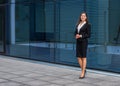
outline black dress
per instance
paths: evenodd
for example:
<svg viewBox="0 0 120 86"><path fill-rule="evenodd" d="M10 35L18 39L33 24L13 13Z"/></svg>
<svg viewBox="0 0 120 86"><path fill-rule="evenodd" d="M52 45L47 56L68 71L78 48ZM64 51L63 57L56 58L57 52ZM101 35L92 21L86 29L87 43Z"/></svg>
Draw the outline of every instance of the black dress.
<svg viewBox="0 0 120 86"><path fill-rule="evenodd" d="M76 39L76 57L78 57L82 58L86 57L87 53L88 42L88 38L90 38L91 26L89 23L85 23L81 28L79 32L78 31L77 29L78 25L76 26L75 35L77 34L82 35L82 38L80 38Z"/></svg>

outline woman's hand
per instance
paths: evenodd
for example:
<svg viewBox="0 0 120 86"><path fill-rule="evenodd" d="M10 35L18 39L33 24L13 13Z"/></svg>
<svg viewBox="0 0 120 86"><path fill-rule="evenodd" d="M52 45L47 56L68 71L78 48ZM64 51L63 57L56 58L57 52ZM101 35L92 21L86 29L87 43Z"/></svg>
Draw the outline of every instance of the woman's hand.
<svg viewBox="0 0 120 86"><path fill-rule="evenodd" d="M75 36L76 39L81 38L82 38L82 35L76 34L76 38Z"/></svg>

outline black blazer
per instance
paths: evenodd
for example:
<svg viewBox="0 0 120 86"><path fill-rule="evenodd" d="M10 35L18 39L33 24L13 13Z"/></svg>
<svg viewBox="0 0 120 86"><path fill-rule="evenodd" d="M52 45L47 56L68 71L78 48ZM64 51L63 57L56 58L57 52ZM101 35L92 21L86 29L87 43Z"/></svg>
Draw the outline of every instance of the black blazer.
<svg viewBox="0 0 120 86"><path fill-rule="evenodd" d="M81 41L85 39L90 38L91 34L91 25L89 23L85 23L87 24L84 24L81 28L79 32L78 33L78 29L77 31L78 24L75 29L75 34L74 35L78 34L83 36L81 37L83 38L78 38L77 40Z"/></svg>

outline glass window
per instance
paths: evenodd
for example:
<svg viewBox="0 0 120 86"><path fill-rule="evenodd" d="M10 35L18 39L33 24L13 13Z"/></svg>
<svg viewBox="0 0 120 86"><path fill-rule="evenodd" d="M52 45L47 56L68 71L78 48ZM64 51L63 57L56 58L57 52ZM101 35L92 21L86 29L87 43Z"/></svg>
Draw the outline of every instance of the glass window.
<svg viewBox="0 0 120 86"><path fill-rule="evenodd" d="M116 72L120 71L120 63L119 65L120 58L119 60L120 54L120 39L119 20L120 15L119 10L119 0L114 0L116 1L110 0L95 0L93 1L87 1L87 10L90 20L90 21L92 25L92 35L91 37L88 52L89 50L88 57L88 67L92 68L105 70L112 71L116 71Z"/></svg>
<svg viewBox="0 0 120 86"><path fill-rule="evenodd" d="M13 56L29 58L39 60L57 63L61 63L63 64L79 66L78 62L77 61L77 57L75 57L76 47L76 43L74 36L75 27L77 23L79 16L81 12L86 11L88 15L88 19L91 24L91 37L89 40L87 59L88 60L87 65L88 68L92 68L111 71L118 72L120 71L120 58L119 60L120 54L120 15L119 0L65 0L13 0L11 5L10 6L10 29L9 33L10 35L9 42L7 46L8 50L7 55L11 55ZM3 17L4 13L2 12L3 14L0 14L0 27L2 28ZM1 35L0 41L1 46L3 47L3 43L1 41L3 38ZM1 34L0 35L2 34L3 29L0 29ZM0 3L4 3L2 1ZM4 10L2 9L0 8L0 10Z"/></svg>
<svg viewBox="0 0 120 86"><path fill-rule="evenodd" d="M108 70L111 63L111 55L107 53L108 36L108 6L109 8L108 3L108 1L106 0L96 0L92 1L87 1L86 5L87 4L86 10L89 16L89 20L92 26L91 31L92 35L91 33L91 37L89 41L88 52L88 67L98 69L102 69L106 70L104 69ZM104 64L104 68L103 66Z"/></svg>
<svg viewBox="0 0 120 86"><path fill-rule="evenodd" d="M56 11L56 21L59 22L55 24L57 25L56 28L56 35L58 35L57 37L57 41L59 41L55 43L56 45L55 52L56 50L55 54L56 62L61 63L67 64L78 65L77 62L77 60L75 56L75 40L74 36L75 26L77 23L80 13L84 11L84 0L74 0L76 1L70 0L61 0L57 2L56 7L57 8Z"/></svg>
<svg viewBox="0 0 120 86"><path fill-rule="evenodd" d="M5 7L4 6L0 6L0 52L2 53L6 51L4 51L5 41Z"/></svg>
<svg viewBox="0 0 120 86"><path fill-rule="evenodd" d="M23 2L21 3L26 2L31 2L33 0L15 0L15 2Z"/></svg>
<svg viewBox="0 0 120 86"><path fill-rule="evenodd" d="M15 4L15 2L12 2L10 10L11 10L11 14L10 12L11 17L10 22L11 20L10 24L11 22L10 35L10 39L11 37L9 44L9 55L20 57L24 57L28 58L29 56L29 29L30 21L29 23L30 19L30 12L29 7L30 9L29 5L23 4Z"/></svg>
<svg viewBox="0 0 120 86"><path fill-rule="evenodd" d="M110 64L111 69L109 69L117 72L119 71L120 73L120 10L119 5L120 1L118 0L113 0L115 1L111 0L109 2L109 15L108 13L109 17L109 19L108 23L109 21L108 26L109 30L108 31L108 36L109 40L108 38L108 44L107 48L108 52L111 56L111 66Z"/></svg>
<svg viewBox="0 0 120 86"><path fill-rule="evenodd" d="M0 0L0 4L2 4L6 2L8 0Z"/></svg>
<svg viewBox="0 0 120 86"><path fill-rule="evenodd" d="M53 62L54 60L53 61L54 57L54 40L53 42L54 38L54 5L53 1L48 1L44 2L40 1L42 2L35 3L35 6L34 4L32 11L34 12L30 12L35 16L31 16L33 17L33 23L34 25L32 29L31 27L31 35L32 35L30 43L30 53L31 51L30 55L32 59L35 59Z"/></svg>

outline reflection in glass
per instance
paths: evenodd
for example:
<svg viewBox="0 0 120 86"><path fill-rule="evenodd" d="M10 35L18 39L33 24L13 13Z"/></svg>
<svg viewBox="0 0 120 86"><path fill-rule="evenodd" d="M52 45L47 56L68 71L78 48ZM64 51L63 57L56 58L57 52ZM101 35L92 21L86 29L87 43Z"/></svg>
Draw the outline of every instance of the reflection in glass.
<svg viewBox="0 0 120 86"><path fill-rule="evenodd" d="M63 1L59 1L58 0L57 5L56 7L60 7L56 9L57 14L56 17L57 15L56 19L57 23L59 20L59 24L57 24L56 28L57 32L55 33L60 35L58 36L57 37L58 42L56 44L56 50L55 48L56 53L55 51L56 62L60 63L76 65L78 66L77 62L77 58L75 56L75 40L74 36L75 26L77 22L77 20L80 14L80 12L84 11L84 0L75 0L77 1L70 0L66 1L62 0Z"/></svg>
<svg viewBox="0 0 120 86"><path fill-rule="evenodd" d="M54 57L54 43L52 43L54 39L54 5L53 1L43 2L42 0L40 3L36 3L34 7L33 5L34 10L33 8L34 15L33 13L34 17L33 15L34 31L31 27L32 30L30 31L32 31L31 34L32 35L30 43L30 53L31 51L30 55L32 59L36 59L40 60L53 62L54 60L53 61Z"/></svg>
<svg viewBox="0 0 120 86"><path fill-rule="evenodd" d="M5 10L3 6L0 6L0 52L4 52L4 44L5 40L4 37L4 33L5 25L4 27L5 23Z"/></svg>
<svg viewBox="0 0 120 86"><path fill-rule="evenodd" d="M75 56L75 48L76 48L74 35L75 27L78 18L80 13L84 11L86 11L88 15L88 17L92 27L91 30L91 37L89 40L88 52L87 61L88 59L87 67L96 69L112 71L116 72L120 72L120 18L119 20L120 16L119 0L65 0L15 0L21 3L18 3L14 4L14 1L11 5L11 21L10 36L9 51L10 51L9 55L23 57L27 57L33 59L57 63L59 63L78 66L77 58ZM3 27L1 21L2 23L2 19L0 21L0 27ZM0 28L0 33L4 30ZM0 34L1 38L0 40L3 40L3 38ZM2 13L1 15L0 13L0 18L2 18ZM3 46L3 43L0 44ZM26 2L31 2L29 3Z"/></svg>
<svg viewBox="0 0 120 86"><path fill-rule="evenodd" d="M29 10L29 5L27 4L28 5L24 4L18 4L14 5L16 4L11 4L11 29L10 27L11 33L10 32L11 36L11 39L9 47L10 47L10 51L9 51L10 53L9 54L13 56L25 57L29 57L29 23L30 19Z"/></svg>

